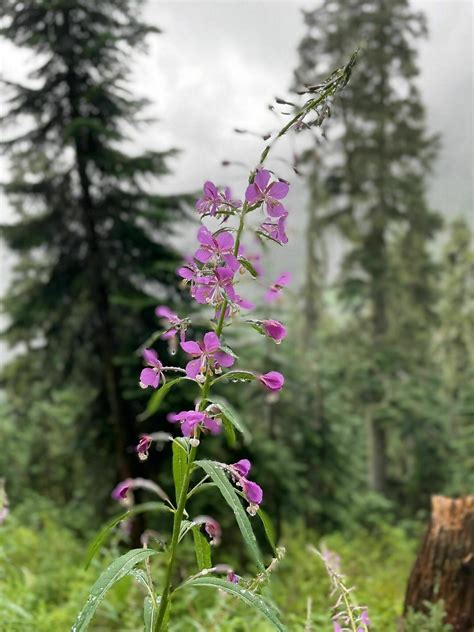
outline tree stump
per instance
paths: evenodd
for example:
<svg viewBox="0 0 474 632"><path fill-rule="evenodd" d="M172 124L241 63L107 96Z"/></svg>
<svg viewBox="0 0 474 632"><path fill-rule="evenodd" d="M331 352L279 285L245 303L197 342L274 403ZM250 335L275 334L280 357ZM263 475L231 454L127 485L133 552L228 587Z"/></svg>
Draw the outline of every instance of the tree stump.
<svg viewBox="0 0 474 632"><path fill-rule="evenodd" d="M451 624L455 632L474 632L474 495L456 499L440 496L433 496L431 520L418 556L410 576L405 597L404 614L411 608L418 611L424 611L423 601L436 602L443 599L446 615L446 622Z"/></svg>

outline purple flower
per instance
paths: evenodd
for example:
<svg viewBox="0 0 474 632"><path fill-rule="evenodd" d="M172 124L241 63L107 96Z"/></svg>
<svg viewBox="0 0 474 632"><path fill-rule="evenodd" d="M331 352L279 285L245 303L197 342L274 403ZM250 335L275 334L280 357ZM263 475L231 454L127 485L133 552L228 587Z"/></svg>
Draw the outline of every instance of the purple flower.
<svg viewBox="0 0 474 632"><path fill-rule="evenodd" d="M198 239L201 247L194 253L194 258L201 263L205 264L212 260L215 263L222 259L230 268L235 271L239 268L239 264L236 258L233 254L234 244L234 238L230 232L226 231L220 232L215 236L205 227L201 226L198 232Z"/></svg>
<svg viewBox="0 0 474 632"><path fill-rule="evenodd" d="M288 285L291 281L291 274L288 272L283 272L269 288L265 295L265 300L268 302L272 302L276 300L280 296L282 289Z"/></svg>
<svg viewBox="0 0 474 632"><path fill-rule="evenodd" d="M217 420L209 416L203 412L192 410L182 411L179 413L169 413L167 416L168 421L172 423L180 422L181 426L181 430L184 436L189 437L195 434L196 429L199 427L202 429L207 430L213 434L218 434L221 430L221 425Z"/></svg>
<svg viewBox="0 0 474 632"><path fill-rule="evenodd" d="M126 479L120 483L112 490L111 496L114 500L118 500L118 501L126 499L128 492L132 485L132 479Z"/></svg>
<svg viewBox="0 0 474 632"><path fill-rule="evenodd" d="M274 240L278 242L279 244L284 245L288 243L288 238L286 232L286 220L289 213L285 213L280 216L276 222L274 222L267 220L261 224L260 231L265 233Z"/></svg>
<svg viewBox="0 0 474 632"><path fill-rule="evenodd" d="M259 381L270 391L277 391L281 390L285 382L284 377L282 374L276 371L272 371L258 376Z"/></svg>
<svg viewBox="0 0 474 632"><path fill-rule="evenodd" d="M221 197L219 192L216 186L210 181L206 181L203 188L203 196L197 200L196 205L197 210L200 214L204 214L215 215L221 203Z"/></svg>
<svg viewBox="0 0 474 632"><path fill-rule="evenodd" d="M204 528L206 532L210 538L210 545L216 546L220 544L222 532L220 524L213 518L209 516L198 516L192 521L198 524L204 524Z"/></svg>
<svg viewBox="0 0 474 632"><path fill-rule="evenodd" d="M256 483L249 480L244 477L242 477L238 483L241 487L251 505L260 505L263 499L263 491L261 487Z"/></svg>
<svg viewBox="0 0 474 632"><path fill-rule="evenodd" d="M256 173L254 182L248 186L245 195L246 201L252 204L260 202L265 202L267 213L272 217L281 217L286 211L280 200L285 198L288 194L289 186L286 182L279 181L275 181L269 184L271 175L269 171L260 168Z"/></svg>
<svg viewBox="0 0 474 632"><path fill-rule="evenodd" d="M237 584L239 581L239 577L233 570L229 570L227 573L227 580L232 583Z"/></svg>
<svg viewBox="0 0 474 632"><path fill-rule="evenodd" d="M233 464L232 465L231 467L235 469L237 473L238 476L243 477L247 476L251 468L251 464L249 460L247 459L242 459L237 462Z"/></svg>
<svg viewBox="0 0 474 632"><path fill-rule="evenodd" d="M278 345L285 337L287 332L285 328L282 323L276 320L261 320L262 327L266 335L272 338Z"/></svg>
<svg viewBox="0 0 474 632"><path fill-rule="evenodd" d="M169 330L161 335L162 340L167 340L173 338L180 330L180 336L181 340L184 340L185 334L185 326L183 325L184 321L176 314L166 306L157 306L155 310L155 315L159 318L161 318L160 323Z"/></svg>
<svg viewBox="0 0 474 632"><path fill-rule="evenodd" d="M240 207L242 201L233 199L232 198L231 188L225 186L224 193L220 193L216 186L212 182L208 181L204 183L203 195L196 203L196 208L200 214L205 215L207 214L212 216L216 215L222 205L223 206L234 208Z"/></svg>
<svg viewBox="0 0 474 632"><path fill-rule="evenodd" d="M235 361L232 355L220 350L221 344L219 337L213 332L206 332L201 343L193 341L181 342L181 348L185 351L196 358L190 361L186 366L186 374L193 379L200 381L198 375L202 379L205 375L211 371L220 372L222 366L227 368L233 365Z"/></svg>
<svg viewBox="0 0 474 632"><path fill-rule="evenodd" d="M242 459L237 462L229 466L231 475L238 487L241 487L249 503L249 506L247 510L251 515L255 515L263 499L263 490L258 484L246 478L251 468L251 462L247 459Z"/></svg>
<svg viewBox="0 0 474 632"><path fill-rule="evenodd" d="M367 627L371 625L371 622L369 618L368 612L367 610L363 610L360 616L360 623L361 623Z"/></svg>
<svg viewBox="0 0 474 632"><path fill-rule="evenodd" d="M333 621L333 632L342 632L342 628L340 624L336 621Z"/></svg>
<svg viewBox="0 0 474 632"><path fill-rule="evenodd" d="M145 435L141 435L138 445L136 447L136 451L140 460L146 460L148 457L148 452L152 442L152 438L148 435L144 434Z"/></svg>
<svg viewBox="0 0 474 632"><path fill-rule="evenodd" d="M9 513L9 502L5 488L4 479L0 479L0 525L5 521Z"/></svg>
<svg viewBox="0 0 474 632"><path fill-rule="evenodd" d="M158 358L157 353L152 349L145 349L143 352L143 357L145 361L151 368L144 368L140 374L140 387L143 388L150 386L154 388L158 388L162 374L163 365Z"/></svg>
<svg viewBox="0 0 474 632"><path fill-rule="evenodd" d="M195 287L191 294L199 304L206 304L219 305L227 298L232 301L236 301L237 295L233 286L235 271L227 267L217 267L213 274L209 276L204 276L197 278Z"/></svg>
<svg viewBox="0 0 474 632"><path fill-rule="evenodd" d="M220 195L223 203L224 204L233 208L239 208L241 205L241 200L236 199L232 199L232 193L230 188L229 187L225 187L224 189L224 193Z"/></svg>

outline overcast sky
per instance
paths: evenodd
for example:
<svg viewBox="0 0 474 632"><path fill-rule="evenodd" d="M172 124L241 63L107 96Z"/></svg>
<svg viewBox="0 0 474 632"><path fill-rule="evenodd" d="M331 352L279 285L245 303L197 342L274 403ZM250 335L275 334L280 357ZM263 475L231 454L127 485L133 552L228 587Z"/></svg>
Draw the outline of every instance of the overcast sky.
<svg viewBox="0 0 474 632"><path fill-rule="evenodd" d="M216 0L212 1L149 0L145 9L145 18L163 30L162 35L151 38L148 54L137 58L133 65L133 89L153 102L148 112L157 119L135 140L140 146L155 149L174 147L183 150L172 164L174 172L160 182L160 191L167 192L199 189L205 179L229 184L238 190L245 183L246 173L243 168L221 166L222 159L240 160L252 168L261 149L261 141L253 137L237 135L232 129L239 127L262 132L275 126L275 119L266 107L276 95L284 95L291 82L293 70L297 63L297 46L304 32L300 8L315 6L315 2L301 1ZM473 48L472 26L473 4L470 0L415 0L413 6L427 14L430 35L428 40L420 43L420 86L427 110L429 130L442 133L443 145L428 191L431 204L449 218L461 213L472 220L473 196L472 116L473 82L472 68ZM10 80L22 80L34 61L30 53L18 50L3 41L0 45L1 75ZM297 219L292 229L293 244L287 250L288 266L296 271L299 267L304 216L301 193L296 185L288 206ZM2 221L11 221L12 212L3 198L0 207ZM8 264L3 260L2 285L6 284ZM4 179L7 166L3 159L0 179ZM283 177L291 174L274 162Z"/></svg>

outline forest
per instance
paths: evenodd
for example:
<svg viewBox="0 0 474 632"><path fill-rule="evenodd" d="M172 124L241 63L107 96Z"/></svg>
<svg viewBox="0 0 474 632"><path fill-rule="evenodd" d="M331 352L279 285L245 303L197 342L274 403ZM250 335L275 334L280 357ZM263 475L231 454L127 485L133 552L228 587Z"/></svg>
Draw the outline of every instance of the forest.
<svg viewBox="0 0 474 632"><path fill-rule="evenodd" d="M167 146L167 110L151 121L152 96L164 92L150 80L150 94L138 92L134 78L136 59L149 59L174 32L161 32L159 1L150 20L148 3L140 0L4 0L0 34L8 49L28 53L28 73L2 72L2 221L3 263L0 407L0 632L128 631L305 632L472 632L474 625L474 259L471 209L434 208L430 189L450 129L432 130L420 81L420 46L429 37L427 16L408 0L322 0L297 10L301 30L290 80L281 86L269 72L265 76L274 103L261 102L273 129L260 128L261 113L247 130L229 114L221 113L233 141L211 148L199 126L176 147ZM191 147L200 147L211 170L200 185L166 186ZM205 111L197 88L178 109L197 122L219 116ZM229 26L243 12L251 20L253 3L224 3ZM222 107L218 80L201 87L211 93L216 113ZM181 82L167 53L153 61ZM271 13L277 3L266 2L269 22L257 25L271 39ZM165 140L156 146L147 135L154 126ZM192 3L167 4L186 15ZM249 143L234 156L228 154L236 142ZM281 25L273 46L290 30ZM212 22L207 36L220 41ZM250 108L240 94L238 108Z"/></svg>

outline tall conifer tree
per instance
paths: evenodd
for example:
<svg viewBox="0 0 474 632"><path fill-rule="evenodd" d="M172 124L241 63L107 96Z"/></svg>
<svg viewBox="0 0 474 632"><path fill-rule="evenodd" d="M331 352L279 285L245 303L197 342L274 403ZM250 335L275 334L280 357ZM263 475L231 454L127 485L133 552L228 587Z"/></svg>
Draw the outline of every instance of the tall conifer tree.
<svg viewBox="0 0 474 632"><path fill-rule="evenodd" d="M375 490L385 492L387 485L387 426L386 403L390 400L391 384L407 366L403 355L410 343L404 348L400 337L401 329L396 314L396 288L400 287L400 265L394 263L391 254L393 236L397 235L399 247L404 249L405 272L413 266L404 293L406 309L430 317L434 297L430 289L434 277L426 244L439 226L438 218L428 207L425 197L425 180L435 153L437 140L427 134L424 110L417 87L416 40L427 32L423 16L413 12L407 0L371 0L361 3L356 0L325 0L319 8L305 13L307 33L300 45L300 64L296 72L297 81L312 84L331 67L340 63L355 46L361 47L358 63L350 84L334 106L339 113L337 121L328 132L330 140L320 158L319 178L323 180L330 200L322 210L320 225L337 226L347 243L348 249L342 268L342 289L346 303L356 316L352 321L352 333L365 340L366 358L360 362L366 378L361 381L360 401L365 405L371 443L370 482ZM426 353L426 347L418 346L418 359ZM428 323L426 319L418 322L420 329Z"/></svg>
<svg viewBox="0 0 474 632"><path fill-rule="evenodd" d="M136 125L146 101L132 97L127 88L128 64L132 51L142 46L146 36L159 30L140 21L140 1L130 0L35 0L25 3L8 0L3 4L4 24L1 34L16 45L32 50L38 63L25 84L6 82L9 90L8 110L3 122L15 126L2 145L11 158L12 176L5 189L16 211L14 224L2 227L4 237L17 262L6 302L10 323L5 336L15 349L15 358L9 366L11 408L23 427L36 398L53 400L54 389L90 393L77 401L77 450L90 438L100 459L115 452L116 476L134 476L139 472L133 448L137 441L136 413L129 397L137 383L138 358L134 364L132 352L153 326L151 308L157 296L170 298L177 258L167 239L171 222L180 216L181 198L148 193L149 178L162 176L168 172L167 163L172 152L129 153L124 149L131 126Z"/></svg>

